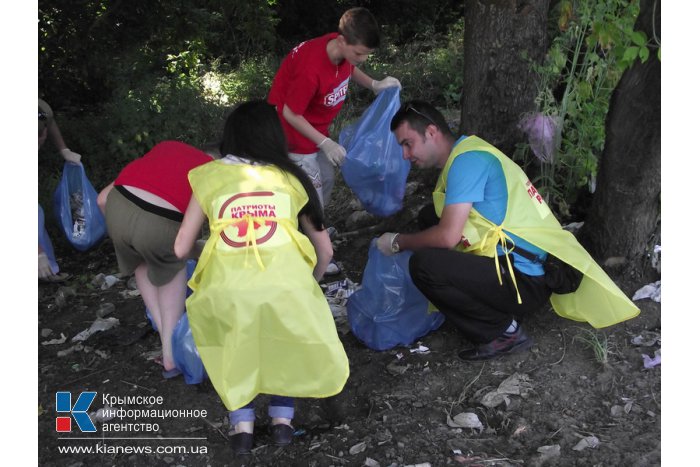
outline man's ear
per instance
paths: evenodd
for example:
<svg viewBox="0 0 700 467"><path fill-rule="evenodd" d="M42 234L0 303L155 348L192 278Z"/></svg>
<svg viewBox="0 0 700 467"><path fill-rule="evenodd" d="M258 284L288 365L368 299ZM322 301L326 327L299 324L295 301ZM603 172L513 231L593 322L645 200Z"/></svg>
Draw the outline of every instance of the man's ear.
<svg viewBox="0 0 700 467"><path fill-rule="evenodd" d="M436 125L435 125L431 123L426 127L425 134L427 138L428 136L431 140L435 140L439 132L439 130Z"/></svg>

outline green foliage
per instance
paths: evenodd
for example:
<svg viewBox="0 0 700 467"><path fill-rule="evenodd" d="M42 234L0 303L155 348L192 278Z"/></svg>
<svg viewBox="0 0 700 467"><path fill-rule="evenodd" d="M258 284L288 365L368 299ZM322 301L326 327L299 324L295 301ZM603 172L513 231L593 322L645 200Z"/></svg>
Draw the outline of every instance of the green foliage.
<svg viewBox="0 0 700 467"><path fill-rule="evenodd" d="M604 366L608 365L610 360L610 356L614 353L612 345L605 334L592 331L586 328L580 328L580 332L573 338L582 343L587 347L591 349L597 362Z"/></svg>
<svg viewBox="0 0 700 467"><path fill-rule="evenodd" d="M462 17L447 28L446 34L440 34L429 28L418 35L410 42L399 45L390 39L386 40L387 44L369 58L366 65L367 70L371 75L379 77L390 75L399 79L402 84L402 100L422 99L441 107L450 108L458 107L460 102L464 70L463 40L464 36L464 18Z"/></svg>
<svg viewBox="0 0 700 467"><path fill-rule="evenodd" d="M539 167L539 174L533 178L541 193L562 217L568 217L570 208L582 188L594 189L598 163L605 141L605 120L611 95L624 70L635 60L648 58L647 37L641 32L632 30L639 11L638 1L615 0L562 0L553 8L557 29L544 63L532 65L540 77L537 105L541 114L559 117L561 124L561 135L554 159L551 163L536 161L533 155L521 145L515 156Z"/></svg>

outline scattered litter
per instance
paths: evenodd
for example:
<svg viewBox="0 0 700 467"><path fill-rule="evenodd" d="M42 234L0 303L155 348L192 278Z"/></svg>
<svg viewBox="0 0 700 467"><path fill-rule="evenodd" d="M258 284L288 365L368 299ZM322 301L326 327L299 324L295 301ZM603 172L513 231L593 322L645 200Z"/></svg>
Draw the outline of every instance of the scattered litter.
<svg viewBox="0 0 700 467"><path fill-rule="evenodd" d="M299 428L294 431L293 436L302 436L306 434L306 430L302 428Z"/></svg>
<svg viewBox="0 0 700 467"><path fill-rule="evenodd" d="M631 339L631 343L638 346L650 347L655 345L661 341L661 337L660 333L651 331L643 331L638 335Z"/></svg>
<svg viewBox="0 0 700 467"><path fill-rule="evenodd" d="M343 317L347 316L346 304L348 299L355 291L359 289L358 285L347 278L337 281L321 284L322 289L326 298L334 318Z"/></svg>
<svg viewBox="0 0 700 467"><path fill-rule="evenodd" d="M40 332L41 337L45 338L52 334L53 332L54 331L48 328L43 328Z"/></svg>
<svg viewBox="0 0 700 467"><path fill-rule="evenodd" d="M107 275L100 273L94 277L92 281L92 285L99 287L103 290L107 290L120 281L116 276L112 275Z"/></svg>
<svg viewBox="0 0 700 467"><path fill-rule="evenodd" d="M623 415L624 409L621 405L615 405L611 407L610 411L612 416L617 418Z"/></svg>
<svg viewBox="0 0 700 467"><path fill-rule="evenodd" d="M363 466L370 467L380 467L381 464L375 460L371 458L367 457L364 462Z"/></svg>
<svg viewBox="0 0 700 467"><path fill-rule="evenodd" d="M588 448L594 448L598 447L600 443L599 439L595 436L587 436L579 441L572 449L576 451L581 451Z"/></svg>
<svg viewBox="0 0 700 467"><path fill-rule="evenodd" d="M357 444L356 444L349 449L349 454L351 455L355 455L357 454L365 451L367 446L365 442L364 441Z"/></svg>
<svg viewBox="0 0 700 467"><path fill-rule="evenodd" d="M402 352L397 352L395 356L396 356L397 360L400 360L405 357L404 356Z"/></svg>
<svg viewBox="0 0 700 467"><path fill-rule="evenodd" d="M82 331L72 338L72 342L84 341L92 335L100 331L105 331L119 325L119 319L112 317L108 318L97 318L89 328Z"/></svg>
<svg viewBox="0 0 700 467"><path fill-rule="evenodd" d="M584 223L585 222L573 222L566 225L562 226L563 229L575 234L577 232L583 227Z"/></svg>
<svg viewBox="0 0 700 467"><path fill-rule="evenodd" d="M481 400L481 404L487 407L496 407L502 403L505 403L507 407L510 403L509 395L514 395L523 396L533 389L528 376L516 372L501 383L498 388L484 395Z"/></svg>
<svg viewBox="0 0 700 467"><path fill-rule="evenodd" d="M647 369L653 368L661 363L661 350L657 349L654 354L654 358L653 359L649 356L645 354L642 354L642 356L644 364L644 368Z"/></svg>
<svg viewBox="0 0 700 467"><path fill-rule="evenodd" d="M541 453L540 460L542 461L546 461L560 456L560 452L561 450L560 445L557 444L553 445L547 445L537 448L537 452Z"/></svg>
<svg viewBox="0 0 700 467"><path fill-rule="evenodd" d="M650 298L656 302L660 302L661 288L661 280L648 284L644 286L635 292L632 299L633 301L640 300L646 298Z"/></svg>
<svg viewBox="0 0 700 467"><path fill-rule="evenodd" d="M430 352L429 348L420 344L419 344L417 348L410 349L410 352L413 353L426 354L430 353Z"/></svg>
<svg viewBox="0 0 700 467"><path fill-rule="evenodd" d="M102 303L96 313L97 318L103 318L115 311L116 306L112 303L107 302L103 303Z"/></svg>
<svg viewBox="0 0 700 467"><path fill-rule="evenodd" d="M57 352L57 356L59 357L63 357L75 352L83 351L85 347L81 344L76 344L68 348Z"/></svg>
<svg viewBox="0 0 700 467"><path fill-rule="evenodd" d="M475 413L469 412L463 412L456 415L453 418L448 415L447 418L447 425L453 428L465 428L478 429L480 432L484 428L478 417Z"/></svg>
<svg viewBox="0 0 700 467"><path fill-rule="evenodd" d="M133 290L123 290L119 291L120 296L125 299L137 297L141 297L140 291L137 289Z"/></svg>
<svg viewBox="0 0 700 467"><path fill-rule="evenodd" d="M453 449L453 454L457 455L461 455L462 453L463 452L459 449Z"/></svg>
<svg viewBox="0 0 700 467"><path fill-rule="evenodd" d="M431 467L431 464L427 462L424 463L416 464L405 465L405 467Z"/></svg>
<svg viewBox="0 0 700 467"><path fill-rule="evenodd" d="M66 341L67 337L62 333L61 332L61 337L52 339L51 340L42 342L42 345L55 345L62 344Z"/></svg>

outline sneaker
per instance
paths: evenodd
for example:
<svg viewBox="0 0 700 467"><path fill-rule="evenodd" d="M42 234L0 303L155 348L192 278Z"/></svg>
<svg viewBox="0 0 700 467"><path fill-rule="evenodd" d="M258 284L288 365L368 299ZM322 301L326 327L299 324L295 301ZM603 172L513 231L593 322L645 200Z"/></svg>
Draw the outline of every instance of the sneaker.
<svg viewBox="0 0 700 467"><path fill-rule="evenodd" d="M477 345L473 347L459 352L458 356L461 360L468 361L481 361L494 358L504 354L513 353L527 350L533 345L533 341L529 338L520 326L516 332L512 334L505 334L495 339L488 343Z"/></svg>

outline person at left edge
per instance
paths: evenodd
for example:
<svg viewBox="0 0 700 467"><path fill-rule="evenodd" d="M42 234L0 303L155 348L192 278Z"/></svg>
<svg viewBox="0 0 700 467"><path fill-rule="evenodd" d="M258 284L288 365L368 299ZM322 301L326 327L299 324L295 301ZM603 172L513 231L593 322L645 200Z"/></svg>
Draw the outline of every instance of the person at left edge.
<svg viewBox="0 0 700 467"><path fill-rule="evenodd" d="M81 164L81 155L69 149L64 140L61 132L55 119L53 111L47 102L39 98L38 103L38 147L41 149L46 140L50 139L58 151L65 161L75 164ZM55 259L53 246L44 226L45 216L41 205L39 205L39 230L38 253L38 275L39 279L49 281L57 281L65 278L68 275L64 273L59 273L60 269Z"/></svg>

